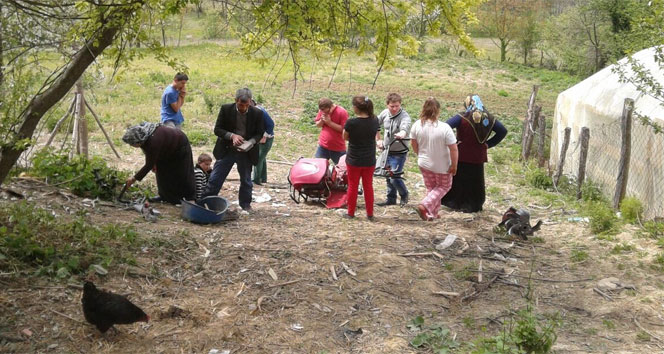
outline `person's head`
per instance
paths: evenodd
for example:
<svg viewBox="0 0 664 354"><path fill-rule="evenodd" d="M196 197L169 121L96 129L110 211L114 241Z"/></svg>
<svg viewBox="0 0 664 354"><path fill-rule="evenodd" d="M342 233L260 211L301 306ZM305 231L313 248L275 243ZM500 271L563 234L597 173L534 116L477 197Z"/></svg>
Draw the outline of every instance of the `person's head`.
<svg viewBox="0 0 664 354"><path fill-rule="evenodd" d="M203 154L200 154L197 160L197 164L202 170L207 172L211 170L212 158L209 154L205 153L201 153Z"/></svg>
<svg viewBox="0 0 664 354"><path fill-rule="evenodd" d="M326 114L330 114L334 106L334 105L331 99L325 97L319 99L318 104L319 110Z"/></svg>
<svg viewBox="0 0 664 354"><path fill-rule="evenodd" d="M173 83L172 86L176 89L180 90L180 89L184 88L188 80L188 76L184 73L178 72L174 77Z"/></svg>
<svg viewBox="0 0 664 354"><path fill-rule="evenodd" d="M374 117L374 112L373 103L371 99L367 96L363 95L353 96L352 102L353 110L356 115L366 115L369 117Z"/></svg>
<svg viewBox="0 0 664 354"><path fill-rule="evenodd" d="M250 89L245 87L237 90L236 92L235 101L237 109L240 113L246 113L249 107L252 103L252 93Z"/></svg>
<svg viewBox="0 0 664 354"><path fill-rule="evenodd" d="M420 114L420 119L424 121L428 120L431 121L437 121L440 111L440 104L434 97L430 97L425 100L423 105L422 110Z"/></svg>
<svg viewBox="0 0 664 354"><path fill-rule="evenodd" d="M389 111L391 115L394 115L398 113L401 109L401 107L402 99L400 95L396 93L389 93L386 99L386 104Z"/></svg>

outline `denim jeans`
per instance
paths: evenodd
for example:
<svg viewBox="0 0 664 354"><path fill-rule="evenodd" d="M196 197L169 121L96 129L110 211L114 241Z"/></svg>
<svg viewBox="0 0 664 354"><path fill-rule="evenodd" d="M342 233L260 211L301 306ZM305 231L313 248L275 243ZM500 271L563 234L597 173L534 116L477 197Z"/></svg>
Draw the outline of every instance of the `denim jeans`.
<svg viewBox="0 0 664 354"><path fill-rule="evenodd" d="M252 166L248 153L229 151L225 156L215 162L214 166L212 171L206 188L202 197L211 196L217 196L234 164L237 164L237 169L240 177L239 204L242 209L250 206L252 199L252 192L253 186L251 178Z"/></svg>
<svg viewBox="0 0 664 354"><path fill-rule="evenodd" d="M402 174L407 156L407 153L400 154L388 155L387 164L394 173L399 175L395 177L386 177L387 187L387 202L392 203L396 203L397 199L397 192L402 199L407 198L408 196L408 190L402 178L403 174Z"/></svg>
<svg viewBox="0 0 664 354"><path fill-rule="evenodd" d="M338 164L340 158L346 154L346 152L344 151L332 151L325 148L319 145L316 151L315 156L317 158L321 158L330 159L336 164Z"/></svg>

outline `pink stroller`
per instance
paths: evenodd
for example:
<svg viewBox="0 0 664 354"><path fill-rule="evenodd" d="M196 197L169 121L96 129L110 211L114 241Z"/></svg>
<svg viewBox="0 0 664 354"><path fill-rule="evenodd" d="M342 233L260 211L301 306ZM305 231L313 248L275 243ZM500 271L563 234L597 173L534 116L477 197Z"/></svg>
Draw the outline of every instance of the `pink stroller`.
<svg viewBox="0 0 664 354"><path fill-rule="evenodd" d="M326 206L329 208L337 208L345 205L345 196L347 188L347 173L346 169L345 156L342 156L337 165L331 165L327 159L317 158L299 158L289 172L288 177L290 197L297 203L300 203L303 198L306 203L310 197L320 201L326 198Z"/></svg>

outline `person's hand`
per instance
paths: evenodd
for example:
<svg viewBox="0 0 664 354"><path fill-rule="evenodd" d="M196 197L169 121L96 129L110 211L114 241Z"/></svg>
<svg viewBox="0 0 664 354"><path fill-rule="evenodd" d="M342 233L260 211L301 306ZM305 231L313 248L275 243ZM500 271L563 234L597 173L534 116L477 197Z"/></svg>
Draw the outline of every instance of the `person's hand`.
<svg viewBox="0 0 664 354"><path fill-rule="evenodd" d="M126 181L126 184L127 188L131 186L132 184L136 182L136 178L132 176L133 177L129 177Z"/></svg>
<svg viewBox="0 0 664 354"><path fill-rule="evenodd" d="M244 142L244 138L241 136L237 134L233 134L232 137L232 141L234 146L239 146L243 144Z"/></svg>
<svg viewBox="0 0 664 354"><path fill-rule="evenodd" d="M384 144L383 140L379 140L378 139L377 144L378 149L383 150L384 150Z"/></svg>
<svg viewBox="0 0 664 354"><path fill-rule="evenodd" d="M454 166L450 166L448 170L448 173L452 175L453 176L455 176L457 171L457 167L456 165Z"/></svg>
<svg viewBox="0 0 664 354"><path fill-rule="evenodd" d="M180 91L179 94L180 96L185 97L187 93L187 91L185 91L184 89Z"/></svg>
<svg viewBox="0 0 664 354"><path fill-rule="evenodd" d="M259 142L260 144L264 144L266 142L267 138L266 136L263 136Z"/></svg>
<svg viewBox="0 0 664 354"><path fill-rule="evenodd" d="M324 113L324 114L321 115L321 121L326 124L328 124L330 122L330 118L329 115L328 115Z"/></svg>
<svg viewBox="0 0 664 354"><path fill-rule="evenodd" d="M396 139L404 139L406 135L406 132L405 131L401 131L399 132L394 135Z"/></svg>

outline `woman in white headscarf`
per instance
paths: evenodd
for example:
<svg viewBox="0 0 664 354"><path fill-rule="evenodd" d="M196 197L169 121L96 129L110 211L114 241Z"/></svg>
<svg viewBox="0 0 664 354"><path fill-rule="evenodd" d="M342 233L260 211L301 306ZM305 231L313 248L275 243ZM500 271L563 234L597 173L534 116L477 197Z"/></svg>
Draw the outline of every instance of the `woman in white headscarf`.
<svg viewBox="0 0 664 354"><path fill-rule="evenodd" d="M150 171L156 168L156 177L159 197L150 199L154 201L162 201L177 204L183 199L193 200L195 196L195 180L193 168L193 160L191 147L187 137L182 131L153 123L141 123L141 124L128 128L122 139L126 143L132 146L141 148L145 155L145 165L133 176L128 178L126 182L128 186L143 179Z"/></svg>

